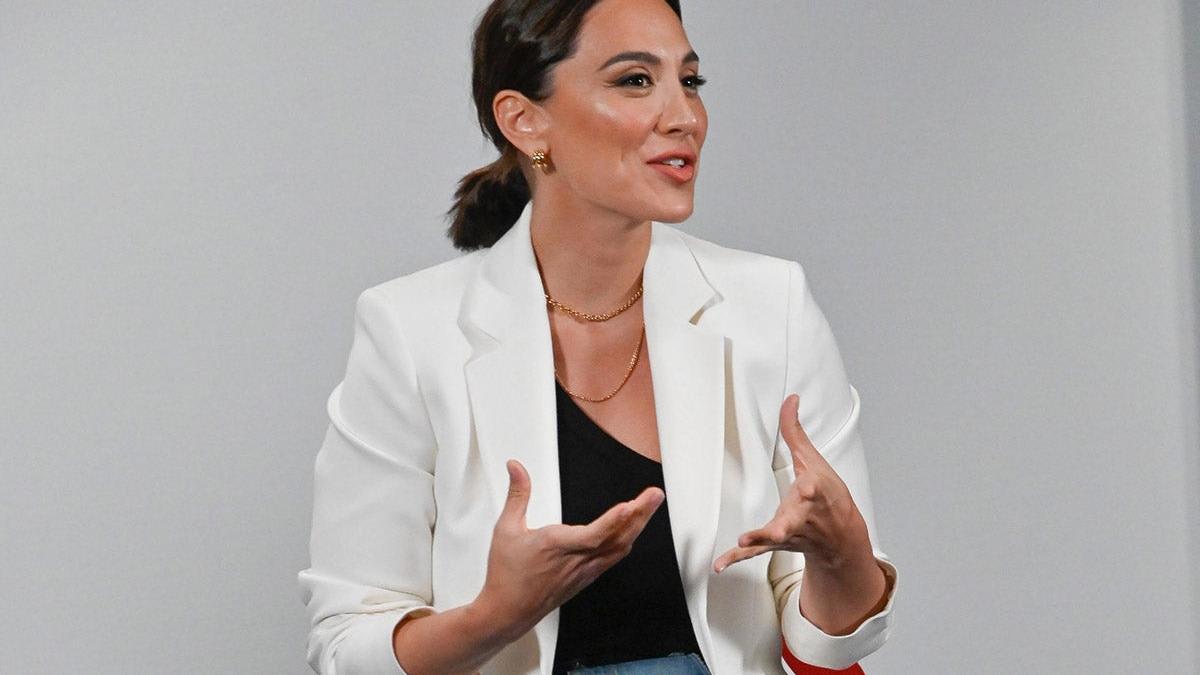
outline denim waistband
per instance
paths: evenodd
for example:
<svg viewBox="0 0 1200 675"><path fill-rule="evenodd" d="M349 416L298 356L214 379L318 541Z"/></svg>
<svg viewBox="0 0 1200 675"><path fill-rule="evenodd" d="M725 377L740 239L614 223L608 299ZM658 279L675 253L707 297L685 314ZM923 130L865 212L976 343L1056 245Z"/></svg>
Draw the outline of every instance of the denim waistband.
<svg viewBox="0 0 1200 675"><path fill-rule="evenodd" d="M677 653L666 656L570 670L567 675L712 675L703 660L695 653Z"/></svg>

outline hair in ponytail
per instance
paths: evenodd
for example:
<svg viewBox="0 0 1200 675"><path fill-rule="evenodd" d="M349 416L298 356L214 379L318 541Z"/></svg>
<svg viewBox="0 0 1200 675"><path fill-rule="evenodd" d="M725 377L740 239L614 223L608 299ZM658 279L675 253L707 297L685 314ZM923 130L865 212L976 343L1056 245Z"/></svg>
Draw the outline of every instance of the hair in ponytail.
<svg viewBox="0 0 1200 675"><path fill-rule="evenodd" d="M530 188L515 156L516 151L510 147L509 151L502 154L497 160L468 174L459 180L455 196L455 204L449 213L453 213L454 221L447 231L455 247L464 250L490 247L514 224L531 196Z"/></svg>
<svg viewBox="0 0 1200 675"><path fill-rule="evenodd" d="M446 214L452 221L446 232L457 249L466 250L490 247L514 224L531 197L531 188L520 153L504 136L493 115L492 102L499 90L514 89L537 103L550 96L550 74L556 64L574 54L583 17L600 0L493 0L481 17L474 32L472 47L473 58L472 91L480 128L501 154L497 160L466 175L459 180L453 204ZM674 12L681 17L680 0L665 0Z"/></svg>

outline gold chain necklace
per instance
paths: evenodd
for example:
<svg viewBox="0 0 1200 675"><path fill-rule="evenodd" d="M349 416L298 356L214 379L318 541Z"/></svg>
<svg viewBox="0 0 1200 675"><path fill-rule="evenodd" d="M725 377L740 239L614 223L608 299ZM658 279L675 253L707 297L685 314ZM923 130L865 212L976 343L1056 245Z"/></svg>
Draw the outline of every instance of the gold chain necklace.
<svg viewBox="0 0 1200 675"><path fill-rule="evenodd" d="M589 321L606 321L621 313L630 307L643 294L643 286L640 284L638 289L628 301L620 307L607 313L598 315L581 312L569 307L554 299L548 293L544 293L547 303L564 311L578 318L585 319Z"/></svg>
<svg viewBox="0 0 1200 675"><path fill-rule="evenodd" d="M607 400L616 394L626 383L637 364L640 355L645 329L644 321L642 328L639 332L639 336L637 346L631 358L625 374L618 386L610 393L600 398L591 398L583 396L574 392L569 389L558 375L557 368L555 368L555 377L564 390L570 395L576 398L592 402L601 402Z"/></svg>
<svg viewBox="0 0 1200 675"><path fill-rule="evenodd" d="M600 402L610 399L621 389L628 380L637 364L642 346L645 329L644 320L635 349L623 378L614 390L601 398L590 398L574 392L567 387L558 374L557 368L555 368L555 377L566 393L575 398L592 402ZM580 312L569 307L552 298L549 294L545 293L547 304L562 310L576 317L592 321L606 321L621 313L634 304L643 292L643 286L639 284L639 287L632 297L622 306L610 312L598 315Z"/></svg>

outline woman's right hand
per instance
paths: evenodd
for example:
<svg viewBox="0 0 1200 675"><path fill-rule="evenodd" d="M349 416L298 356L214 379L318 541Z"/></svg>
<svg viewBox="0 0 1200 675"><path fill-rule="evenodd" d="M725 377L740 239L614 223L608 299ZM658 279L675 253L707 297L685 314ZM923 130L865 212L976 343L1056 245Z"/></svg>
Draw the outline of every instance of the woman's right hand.
<svg viewBox="0 0 1200 675"><path fill-rule="evenodd" d="M629 553L634 542L665 497L660 487L648 487L632 500L616 504L588 525L554 524L531 530L526 527L526 513L532 483L525 468L516 460L508 460L509 490L506 502L494 528L484 586L474 604L497 625L506 627L508 635L514 640L529 630L548 613L568 600Z"/></svg>

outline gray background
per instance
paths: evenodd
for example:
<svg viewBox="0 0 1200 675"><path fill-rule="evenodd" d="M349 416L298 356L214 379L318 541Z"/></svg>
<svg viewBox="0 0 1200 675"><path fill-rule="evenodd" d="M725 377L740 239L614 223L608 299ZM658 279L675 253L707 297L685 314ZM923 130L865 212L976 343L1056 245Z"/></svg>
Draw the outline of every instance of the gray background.
<svg viewBox="0 0 1200 675"><path fill-rule="evenodd" d="M685 27L703 60L710 125L694 216L681 227L723 244L791 257L804 263L859 390L882 541L902 572L894 635L864 666L871 675L922 673L1182 673L1200 670L1200 519L1197 411L1200 173L1200 9L1195 1L743 2L684 0ZM495 157L475 128L469 94L469 29L484 0L445 2L0 2L0 504L0 671L7 673L302 673L306 626L295 577L307 563L312 466L326 423L324 402L346 365L355 295L363 288L457 255L443 234L451 190L459 176Z"/></svg>

